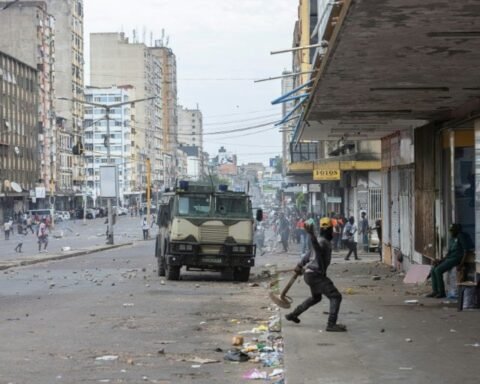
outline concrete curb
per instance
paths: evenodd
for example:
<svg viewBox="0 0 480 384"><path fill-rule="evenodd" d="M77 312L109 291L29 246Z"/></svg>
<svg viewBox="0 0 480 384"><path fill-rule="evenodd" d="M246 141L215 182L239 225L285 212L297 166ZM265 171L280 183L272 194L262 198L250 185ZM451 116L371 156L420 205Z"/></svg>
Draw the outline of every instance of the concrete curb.
<svg viewBox="0 0 480 384"><path fill-rule="evenodd" d="M86 249L79 251L74 251L70 253L51 255L29 259L28 260L0 262L0 271L10 269L10 268L26 266L40 263L50 261L61 260L74 257L85 255L118 248L133 245L133 242L114 245L109 245Z"/></svg>

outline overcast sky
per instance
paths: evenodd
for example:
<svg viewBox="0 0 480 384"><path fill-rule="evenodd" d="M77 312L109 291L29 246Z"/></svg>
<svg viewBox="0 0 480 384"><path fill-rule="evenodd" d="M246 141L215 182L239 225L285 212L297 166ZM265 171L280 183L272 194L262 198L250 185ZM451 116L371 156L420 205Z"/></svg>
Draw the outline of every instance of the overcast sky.
<svg viewBox="0 0 480 384"><path fill-rule="evenodd" d="M177 59L178 93L179 103L188 108L194 108L198 105L204 116L204 133L247 127L277 120L281 114L279 106L273 106L269 103L281 94L281 80L270 81L254 84L253 80L280 75L284 69L291 69L291 54L270 55L270 51L291 47L294 24L297 17L298 0L139 0L126 2L115 0L84 0L85 10L85 34L87 55L89 47L89 34L93 32L125 32L130 38L135 28L142 41L144 34L149 45L152 32L155 40L161 38L163 28ZM204 136L204 148L213 157L222 145L238 155L240 164L255 161L267 162L269 158L281 153L281 135L278 130L269 126L234 134ZM89 73L89 60L86 56L86 72Z"/></svg>

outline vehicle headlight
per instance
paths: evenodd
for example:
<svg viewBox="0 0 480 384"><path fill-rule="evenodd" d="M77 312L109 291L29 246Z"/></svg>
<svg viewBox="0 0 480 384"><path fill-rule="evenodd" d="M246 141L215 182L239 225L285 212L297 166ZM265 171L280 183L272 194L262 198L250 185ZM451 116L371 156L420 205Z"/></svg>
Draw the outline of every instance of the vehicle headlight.
<svg viewBox="0 0 480 384"><path fill-rule="evenodd" d="M189 244L179 244L178 249L180 251L185 251L189 252L193 251L193 245Z"/></svg>

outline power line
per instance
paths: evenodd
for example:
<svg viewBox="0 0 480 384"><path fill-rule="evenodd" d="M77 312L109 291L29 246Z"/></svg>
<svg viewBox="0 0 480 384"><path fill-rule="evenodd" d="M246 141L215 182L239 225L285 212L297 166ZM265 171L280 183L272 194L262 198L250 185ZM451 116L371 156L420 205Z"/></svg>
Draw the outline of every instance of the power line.
<svg viewBox="0 0 480 384"><path fill-rule="evenodd" d="M204 120L206 119L210 119L218 117L225 117L238 115L251 114L259 113L264 112L270 112L273 110L271 109L267 109L263 110L259 110L242 112L225 114L208 116L203 116Z"/></svg>
<svg viewBox="0 0 480 384"><path fill-rule="evenodd" d="M269 118L277 116L278 118L279 114L280 113L276 113L274 114L264 115L253 118L238 120L228 121L213 123L209 123L205 124L204 122L203 126L221 125L225 125L239 123L243 122L252 121L260 119Z"/></svg>

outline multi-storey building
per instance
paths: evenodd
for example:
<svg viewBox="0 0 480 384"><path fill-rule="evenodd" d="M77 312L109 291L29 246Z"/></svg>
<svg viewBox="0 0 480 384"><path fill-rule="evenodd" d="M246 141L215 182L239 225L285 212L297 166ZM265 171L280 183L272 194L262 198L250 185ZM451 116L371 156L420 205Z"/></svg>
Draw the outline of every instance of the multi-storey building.
<svg viewBox="0 0 480 384"><path fill-rule="evenodd" d="M12 3L6 8L7 2L0 2L0 8L4 8L0 15L0 49L8 53L32 67L37 68L38 114L37 118L38 126L37 130L39 143L37 155L39 166L38 182L48 190L53 189L57 175L57 138L53 103L55 98L54 81L55 33L55 25L53 16L47 10L47 4L43 1L23 1L19 3ZM44 200L39 200L39 205L50 204Z"/></svg>
<svg viewBox="0 0 480 384"><path fill-rule="evenodd" d="M176 58L171 48L164 46L163 40L157 40L154 47L149 50L159 59L162 71L162 135L163 171L161 174L163 180L159 181L165 186L172 186L177 176L177 169L176 165L177 161L176 156L178 144L177 139L178 130L177 99L177 75ZM161 183L158 187L162 187Z"/></svg>
<svg viewBox="0 0 480 384"><path fill-rule="evenodd" d="M179 146L198 146L203 152L203 120L202 113L199 108L195 109L189 109L182 106L178 106L178 140Z"/></svg>
<svg viewBox="0 0 480 384"><path fill-rule="evenodd" d="M0 221L13 216L13 214L27 209L29 193L35 191L36 184L39 172L37 157L38 135L38 108L37 75L36 69L0 51Z"/></svg>
<svg viewBox="0 0 480 384"><path fill-rule="evenodd" d="M56 136L63 141L69 141L72 146L82 139L83 131L83 121L84 107L83 103L84 75L83 0L46 0L48 10L55 18L56 37L55 42L56 49L55 62L55 86L57 98L55 104L56 116L61 118L64 123L56 128L60 129ZM79 156L72 156L71 149L69 152L63 151L59 153L58 174L57 179L63 179L66 184L64 190L64 196L57 196L58 204L65 206L71 204L76 200L71 197L81 195L81 188L84 176L83 172L83 159ZM77 204L81 203L81 198L77 198ZM61 195L59 190L57 195Z"/></svg>
<svg viewBox="0 0 480 384"><path fill-rule="evenodd" d="M294 121L289 120L289 114L294 107L294 101L282 103L282 118L287 120L282 127L282 173L285 177L287 167L289 160L289 151L292 133L293 129L290 129L295 125ZM283 77L281 82L282 96L293 90L294 79L291 71L285 71L281 72Z"/></svg>
<svg viewBox="0 0 480 384"><path fill-rule="evenodd" d="M122 103L127 103L111 109L109 116L110 146L110 164L116 164L118 173L118 186L119 198L122 203L136 188L135 131L132 105L127 102L134 99L134 91L131 87L121 87L101 88L87 87L85 91L86 102L108 105ZM86 177L84 181L87 186L87 193L92 199L94 206L100 190L100 166L108 164L106 141L107 133L106 109L92 106L86 106L85 111L85 157Z"/></svg>
<svg viewBox="0 0 480 384"><path fill-rule="evenodd" d="M164 157L162 153L163 140L162 125L162 77L160 60L144 43L132 42L122 33L92 33L91 38L91 82L93 86L102 87L129 84L133 86L136 92L136 98L141 99L156 97L152 99L136 103L136 120L137 140L139 147L138 155L140 159L138 173L142 178L142 185L138 186L142 191L146 186L146 159L149 158L151 162L152 181L154 185L162 182L163 167Z"/></svg>
<svg viewBox="0 0 480 384"><path fill-rule="evenodd" d="M199 160L198 164L200 169L199 173L200 177L205 176L204 171L205 166L204 162L204 158L202 155L204 147L203 144L203 118L201 110L197 107L196 109L189 109L179 105L178 108L178 143L179 147L192 147L190 146L198 147Z"/></svg>

